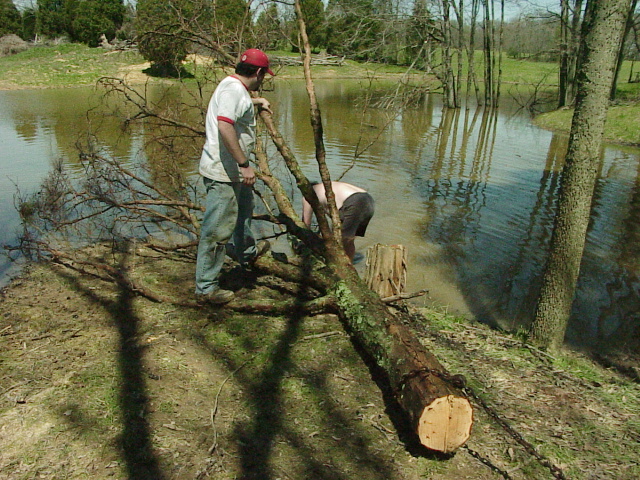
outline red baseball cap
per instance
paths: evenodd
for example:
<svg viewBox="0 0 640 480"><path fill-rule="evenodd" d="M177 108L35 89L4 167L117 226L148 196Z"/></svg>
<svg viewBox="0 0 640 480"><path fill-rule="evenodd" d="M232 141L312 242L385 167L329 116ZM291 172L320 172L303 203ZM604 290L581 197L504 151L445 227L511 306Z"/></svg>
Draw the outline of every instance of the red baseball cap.
<svg viewBox="0 0 640 480"><path fill-rule="evenodd" d="M274 73L269 68L269 59L267 55L262 51L258 49L249 49L242 53L240 58L240 62L245 63L259 67L265 68L270 75L274 76Z"/></svg>

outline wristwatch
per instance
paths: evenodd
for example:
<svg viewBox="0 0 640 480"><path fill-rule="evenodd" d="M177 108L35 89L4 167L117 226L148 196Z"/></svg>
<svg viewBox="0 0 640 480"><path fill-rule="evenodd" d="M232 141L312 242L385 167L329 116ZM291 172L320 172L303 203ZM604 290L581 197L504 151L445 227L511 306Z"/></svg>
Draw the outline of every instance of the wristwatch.
<svg viewBox="0 0 640 480"><path fill-rule="evenodd" d="M244 163L240 164L237 165L241 168L246 168L250 166L249 160L246 160Z"/></svg>

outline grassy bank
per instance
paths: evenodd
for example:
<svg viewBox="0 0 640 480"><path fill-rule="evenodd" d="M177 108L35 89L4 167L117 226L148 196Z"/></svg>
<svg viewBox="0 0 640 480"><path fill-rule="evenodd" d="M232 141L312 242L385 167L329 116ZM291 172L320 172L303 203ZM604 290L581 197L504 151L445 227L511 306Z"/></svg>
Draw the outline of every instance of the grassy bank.
<svg viewBox="0 0 640 480"><path fill-rule="evenodd" d="M31 88L57 88L75 86L92 85L102 76L127 76L132 82L154 81L145 73L149 65L136 51L108 52L100 48L90 48L82 45L65 44L54 47L36 47L16 55L0 58L0 89ZM504 57L502 65L503 92L528 99L535 91L537 96L552 96L557 88L557 65L553 63L521 61ZM632 65L626 61L620 76L619 94L622 104L610 108L605 134L606 141L631 145L640 145L640 107L637 102L640 97L640 83L627 83ZM312 68L315 78L348 78L399 77L406 72L406 67L360 63L347 60L340 66L316 66ZM539 127L565 132L569 132L572 110L559 110L538 116L534 121ZM279 78L302 78L302 68L293 66L277 67ZM278 56L297 56L287 52L269 52ZM193 65L187 62L186 69L192 69ZM424 83L424 77L413 78Z"/></svg>
<svg viewBox="0 0 640 480"><path fill-rule="evenodd" d="M367 367L335 315L276 317L238 314L220 309L196 309L151 302L92 276L54 265L36 265L0 293L0 464L0 480L109 478L218 479L283 479L452 480L524 480L553 478L548 468L527 447L562 470L567 478L632 480L640 476L638 460L640 385L570 350L553 356L527 346L516 337L435 310L413 310L408 327L451 373L465 375L474 408L474 425L470 441L453 456L442 457L419 448L391 396L380 390L385 381ZM190 295L194 263L143 248L113 259L150 288L177 299ZM237 266L229 265L223 280L247 299L286 295L287 288L275 289L269 277L239 275Z"/></svg>
<svg viewBox="0 0 640 480"><path fill-rule="evenodd" d="M35 47L15 55L0 58L0 89L56 88L91 85L104 76L134 76L133 82L154 81L154 77L148 76L149 63L136 51L106 51L101 48L92 48L76 44L64 44L51 47ZM340 66L315 66L311 69L317 77L364 78L371 76L394 76L403 74L406 69L402 67L372 64L363 64L347 60ZM302 68L294 66L275 67L280 78L303 78ZM186 71L193 71L193 61L196 57L190 57L185 64ZM273 52L277 55L297 56L286 52Z"/></svg>
<svg viewBox="0 0 640 480"><path fill-rule="evenodd" d="M604 135L605 142L627 145L640 146L640 103L625 105L615 105L610 107L607 116ZM538 115L534 120L534 124L542 128L560 132L569 133L573 114L573 109L566 108Z"/></svg>
<svg viewBox="0 0 640 480"><path fill-rule="evenodd" d="M49 87L56 88L70 86L90 85L102 76L115 76L124 70L142 73L150 66L136 51L120 51L110 52L100 48L92 48L76 44L63 44L58 46L44 47L35 47L16 55L0 58L0 88L34 88ZM557 65L552 63L529 62L504 58L502 68L502 80L509 85L517 85L526 90L531 90L537 86L543 92L553 91L557 86ZM312 72L316 77L365 78L380 76L402 76L407 71L407 67L369 63L361 63L345 59L340 66L312 66ZM279 66L275 66L278 77L291 78L302 78L303 74L300 66ZM299 58L298 54L282 51L269 52L271 56ZM424 75L417 73L413 77L424 83ZM476 72L482 72L479 54L476 67ZM193 70L189 59L185 65L187 70Z"/></svg>
<svg viewBox="0 0 640 480"><path fill-rule="evenodd" d="M0 88L6 89L27 88L56 88L91 85L104 76L116 76L125 68L135 65L144 64L145 60L135 51L120 51L108 52L100 48L90 48L86 46L77 44L65 44L53 47L35 47L15 55L0 58Z"/></svg>
<svg viewBox="0 0 640 480"><path fill-rule="evenodd" d="M125 76L133 83L138 83L157 80L145 74L149 65L136 51L121 51L109 52L99 48L92 48L75 44L64 44L53 47L36 47L16 55L0 58L0 89L31 88L55 88L92 85L102 76ZM619 93L619 104L612 106L609 112L605 133L606 141L630 145L640 145L640 83L627 83L633 65L626 61L620 74ZM530 98L534 93L538 96L553 96L557 88L557 64L516 60L504 57L502 64L503 91L505 95L516 95L522 99ZM314 66L312 70L315 78L371 78L375 77L398 78L406 72L406 68L398 66L360 63L347 60L340 66ZM564 132L570 129L572 110L562 109L538 116L534 123L543 128ZM303 78L302 68L295 66L276 67L279 78ZM287 52L269 52L277 56L297 56ZM424 83L426 77L415 74L414 81ZM193 70L193 63L186 62L186 70ZM481 63L475 67L481 73Z"/></svg>

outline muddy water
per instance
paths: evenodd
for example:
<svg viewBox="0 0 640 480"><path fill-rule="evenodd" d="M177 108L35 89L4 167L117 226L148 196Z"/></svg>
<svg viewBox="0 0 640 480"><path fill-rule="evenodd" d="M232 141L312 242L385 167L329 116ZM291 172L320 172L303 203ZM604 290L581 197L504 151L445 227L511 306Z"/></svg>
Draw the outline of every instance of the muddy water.
<svg viewBox="0 0 640 480"><path fill-rule="evenodd" d="M370 190L376 201L376 214L365 237L355 243L361 254L373 243L404 244L409 251L408 290L430 289L417 303L435 304L511 330L529 323L553 223L553 218L567 138L533 127L528 117L506 104L500 112L481 109L443 110L436 96L421 98L400 113L374 108L366 93L368 82L318 82L317 91L323 114L326 147L332 175ZM569 340L582 345L610 343L638 329L640 305L639 259L640 232L640 149L604 147L579 287L568 335ZM2 243L12 242L19 224L12 206L16 183L24 193L34 190L54 159L60 157L72 162L74 144L86 129L86 107L95 103L91 88L55 91L0 92L0 179ZM272 101L277 122L308 176L318 179L306 95L302 82L279 80L268 96ZM112 151L123 158L137 156L136 137L124 140L115 123L103 118L102 130L114 129Z"/></svg>

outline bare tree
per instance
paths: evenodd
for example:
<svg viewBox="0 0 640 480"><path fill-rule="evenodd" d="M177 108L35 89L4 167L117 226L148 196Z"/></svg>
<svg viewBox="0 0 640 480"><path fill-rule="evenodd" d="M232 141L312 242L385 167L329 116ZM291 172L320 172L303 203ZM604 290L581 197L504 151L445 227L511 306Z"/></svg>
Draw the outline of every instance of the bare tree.
<svg viewBox="0 0 640 480"><path fill-rule="evenodd" d="M560 27L560 60L559 81L558 104L558 108L572 104L575 95L577 63L579 60L578 49L580 42L580 28L582 20L583 0L561 0Z"/></svg>
<svg viewBox="0 0 640 480"><path fill-rule="evenodd" d="M632 0L631 6L628 13L624 32L621 40L616 62L615 72L610 94L610 100L615 100L616 96L617 86L620 70L625 59L625 45L630 33L634 26L636 13L635 12L638 4L638 0Z"/></svg>

